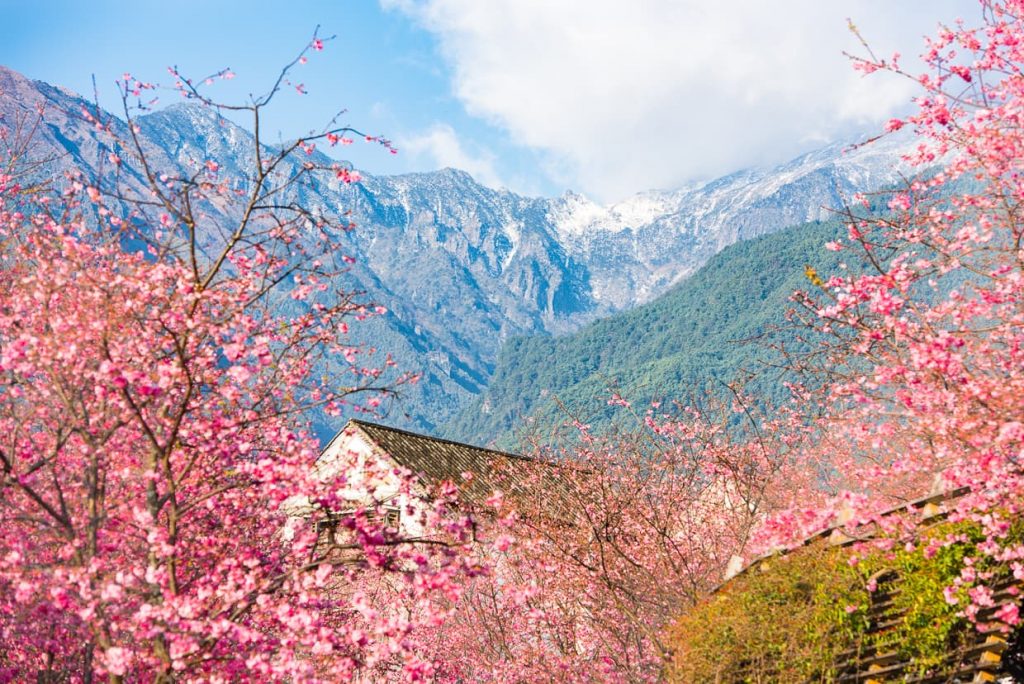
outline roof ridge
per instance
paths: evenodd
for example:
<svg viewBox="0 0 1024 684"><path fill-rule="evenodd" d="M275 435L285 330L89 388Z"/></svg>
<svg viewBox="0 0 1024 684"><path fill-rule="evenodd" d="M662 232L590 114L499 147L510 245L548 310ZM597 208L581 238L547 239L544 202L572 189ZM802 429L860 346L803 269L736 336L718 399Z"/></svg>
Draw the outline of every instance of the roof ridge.
<svg viewBox="0 0 1024 684"><path fill-rule="evenodd" d="M800 549L805 548L819 540L828 538L838 530L841 534L843 529L849 527L849 521L835 523L803 538L791 546L769 550L752 559L735 573L725 578L712 588L708 595L716 593L735 578L746 573L754 567L773 558L785 556ZM952 502L968 494L970 489L967 485L951 490L925 496L895 505L880 512L877 518L884 518L906 512L912 512L916 509L923 508L929 504L934 504ZM877 524L875 520L870 520L865 525Z"/></svg>
<svg viewBox="0 0 1024 684"><path fill-rule="evenodd" d="M354 418L352 418L347 422L362 427L377 428L405 435L411 437L467 448L515 459L534 462L535 458L528 456L474 445L449 439L432 436L414 432L404 429Z"/></svg>

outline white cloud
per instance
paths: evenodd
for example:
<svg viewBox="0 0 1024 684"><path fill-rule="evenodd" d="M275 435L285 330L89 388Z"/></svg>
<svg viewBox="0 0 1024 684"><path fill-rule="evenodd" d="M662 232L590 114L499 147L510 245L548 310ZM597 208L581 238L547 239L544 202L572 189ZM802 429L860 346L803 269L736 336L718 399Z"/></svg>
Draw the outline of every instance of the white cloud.
<svg viewBox="0 0 1024 684"><path fill-rule="evenodd" d="M664 0L380 0L384 6L404 12L437 36L453 74L453 90L468 112L503 128L515 141L545 153L551 173L563 172L561 180L607 200L650 187L671 187L696 178L708 178L746 166L781 161L819 143L879 123L909 100L912 85L897 78L863 77L853 72L841 51L862 52L845 21L850 16L882 55L897 50L911 56L921 51L921 36L931 33L939 20L950 21L959 12L972 20L978 13L978 2L968 0Z"/></svg>
<svg viewBox="0 0 1024 684"><path fill-rule="evenodd" d="M493 154L485 150L467 150L453 128L447 124L436 124L423 132L399 137L395 142L401 152L409 158L413 167L419 167L429 170L444 167L453 167L467 172L480 182L491 187L499 188L505 186L495 168Z"/></svg>

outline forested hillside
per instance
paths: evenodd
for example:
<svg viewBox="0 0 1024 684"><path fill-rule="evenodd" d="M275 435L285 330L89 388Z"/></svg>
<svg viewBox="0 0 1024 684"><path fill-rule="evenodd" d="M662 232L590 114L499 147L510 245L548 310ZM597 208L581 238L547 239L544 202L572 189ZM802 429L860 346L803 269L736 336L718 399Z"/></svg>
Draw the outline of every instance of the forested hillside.
<svg viewBox="0 0 1024 684"><path fill-rule="evenodd" d="M521 428L544 431L568 418L561 405L598 428L613 414L606 402L614 391L637 406L656 399L665 402L725 391L725 384L751 372L750 386L761 398L776 399L782 396L781 372L769 366L778 355L769 348L771 341L792 340L796 333L785 330L789 298L796 289L806 286L805 266L811 265L822 275L836 271L851 254L826 251L822 245L846 232L840 221L811 223L730 246L714 257L694 275L653 302L624 313L592 323L575 334L557 338L520 336L505 343L488 390L446 427L452 437L513 445Z"/></svg>

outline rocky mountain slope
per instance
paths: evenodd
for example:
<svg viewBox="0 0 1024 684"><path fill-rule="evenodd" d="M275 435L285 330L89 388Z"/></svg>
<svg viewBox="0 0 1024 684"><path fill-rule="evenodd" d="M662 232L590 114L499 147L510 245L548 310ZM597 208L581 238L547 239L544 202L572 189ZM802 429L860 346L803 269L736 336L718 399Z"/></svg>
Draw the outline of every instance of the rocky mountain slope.
<svg viewBox="0 0 1024 684"><path fill-rule="evenodd" d="M301 202L350 213L357 230L337 236L357 259L344 284L389 308L389 315L352 329L355 338L391 352L404 369L423 371L423 381L409 390L391 422L430 431L449 419L487 388L503 342L511 337L567 334L594 320L653 299L690 274L726 245L822 217L855 191L887 186L898 178L900 142L843 151L842 145L825 148L773 169L746 171L676 190L647 192L606 208L572 192L554 199L526 197L482 186L465 173L452 169L420 174L369 176L356 185L326 182L302 191ZM73 93L0 68L0 123L10 128L40 109L45 113L32 154L47 159L48 174L72 167L100 173L103 156L95 131L81 113L92 106ZM182 103L140 118L143 139L159 165L182 168L217 158L223 174L239 173L245 165L249 132L202 108Z"/></svg>

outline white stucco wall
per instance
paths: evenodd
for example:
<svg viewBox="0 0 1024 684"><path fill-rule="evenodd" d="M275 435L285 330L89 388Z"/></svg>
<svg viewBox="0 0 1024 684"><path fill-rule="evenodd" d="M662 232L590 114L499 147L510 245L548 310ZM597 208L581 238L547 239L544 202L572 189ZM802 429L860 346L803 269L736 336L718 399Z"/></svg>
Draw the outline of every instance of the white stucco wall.
<svg viewBox="0 0 1024 684"><path fill-rule="evenodd" d="M358 429L350 426L336 435L322 453L314 466L318 480L325 483L337 481L336 496L351 502L354 509L379 503L386 507L398 509L400 513L399 532L404 536L421 536L424 530L419 514L430 504L423 499L420 488L414 485L412 495L402 490L403 476L401 467L365 437ZM289 521L285 534L290 538L296 525L300 524L312 514L313 507L307 497L294 497L285 504L289 514Z"/></svg>

